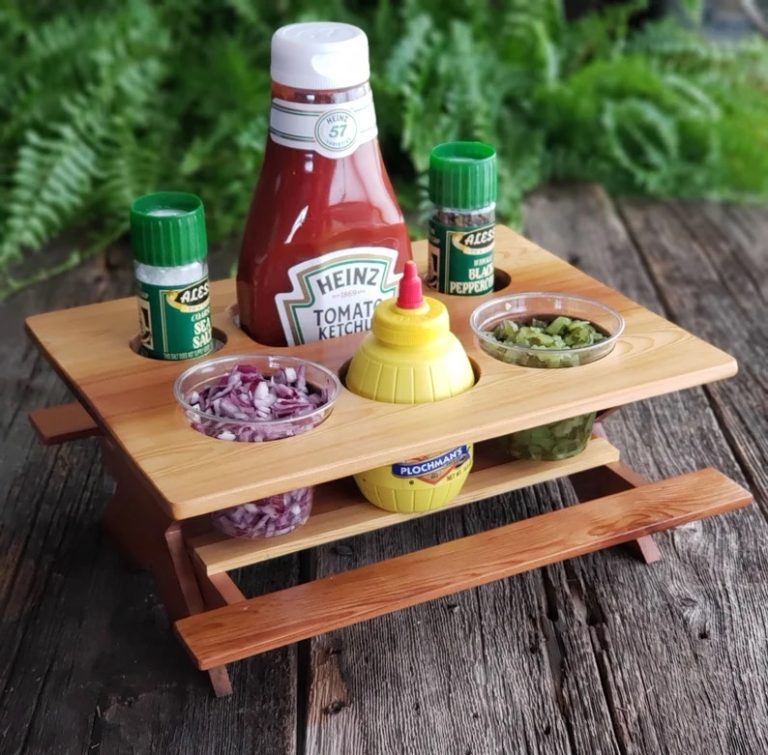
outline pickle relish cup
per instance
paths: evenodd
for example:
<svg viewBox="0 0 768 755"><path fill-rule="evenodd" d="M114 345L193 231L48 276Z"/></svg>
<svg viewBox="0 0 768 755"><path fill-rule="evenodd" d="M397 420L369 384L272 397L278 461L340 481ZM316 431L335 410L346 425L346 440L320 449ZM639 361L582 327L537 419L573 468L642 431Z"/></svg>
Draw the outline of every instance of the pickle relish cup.
<svg viewBox="0 0 768 755"><path fill-rule="evenodd" d="M177 379L174 386L174 394L192 428L210 437L232 442L260 442L287 438L307 432L321 423L330 415L340 391L340 382L335 374L319 364L294 357L275 355L244 354L209 359L198 363L183 372ZM281 370L303 370L307 386L322 395L323 401L319 406L298 416L275 419L232 419L215 415L201 410L193 398L206 388L219 387L225 389L229 378L236 369L256 369L268 379ZM228 536L246 538L270 537L287 534L306 522L311 512L314 488L305 487L214 512L211 516L213 526Z"/></svg>
<svg viewBox="0 0 768 755"><path fill-rule="evenodd" d="M491 356L501 361L520 366L545 369L577 367L597 361L610 353L624 330L624 320L618 312L595 300L563 293L527 292L493 299L477 307L470 316L470 324L481 348ZM516 458L543 460L555 460L568 458L582 452L589 441L596 414L590 413L524 430L502 437L501 441L510 455ZM564 349L535 348L497 341L493 335L494 328L505 320L528 321L533 318L554 319L557 315L590 322L605 334L605 339L593 345Z"/></svg>

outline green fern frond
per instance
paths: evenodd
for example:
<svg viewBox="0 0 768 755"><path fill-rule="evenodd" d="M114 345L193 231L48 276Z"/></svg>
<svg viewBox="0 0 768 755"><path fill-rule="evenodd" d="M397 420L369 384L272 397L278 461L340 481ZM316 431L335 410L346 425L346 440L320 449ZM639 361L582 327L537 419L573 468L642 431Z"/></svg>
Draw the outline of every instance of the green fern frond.
<svg viewBox="0 0 768 755"><path fill-rule="evenodd" d="M104 134L98 144L99 153L98 192L98 203L105 216L121 220L123 227L127 227L128 215L127 209L135 198L151 191L160 189L166 166L158 153L158 148L163 142L162 138L139 140L127 122L113 121L108 133Z"/></svg>
<svg viewBox="0 0 768 755"><path fill-rule="evenodd" d="M68 60L71 65L80 65L87 55L94 28L93 21L88 23L79 15L62 14L54 16L46 22L29 28L26 41L28 51L24 62L33 67L40 67L51 61L61 64Z"/></svg>
<svg viewBox="0 0 768 755"><path fill-rule="evenodd" d="M650 102L631 98L618 102L606 102L601 118L601 124L605 130L608 152L619 166L623 167L640 188L663 193L667 188L667 179L670 166L675 164L679 156L679 142L674 120Z"/></svg>
<svg viewBox="0 0 768 755"><path fill-rule="evenodd" d="M712 96L706 92L704 88L692 80L671 72L662 72L661 78L665 86L679 98L681 109L684 108L687 112L687 117L710 120L719 118L722 112L720 107Z"/></svg>
<svg viewBox="0 0 768 755"><path fill-rule="evenodd" d="M521 95L542 83L550 83L558 78L560 70L560 50L552 29L544 18L526 11L513 10L505 15L499 42L503 55L502 60L510 67L517 82L517 89Z"/></svg>
<svg viewBox="0 0 768 755"><path fill-rule="evenodd" d="M259 23L260 19L260 15L258 10L250 0L224 0L224 5L232 9L235 13L239 21L255 25Z"/></svg>
<svg viewBox="0 0 768 755"><path fill-rule="evenodd" d="M84 137L69 124L54 126L47 136L31 130L20 150L9 196L0 249L0 262L4 264L21 259L23 249L36 250L66 227L67 223L75 217L87 200L97 171L97 154Z"/></svg>
<svg viewBox="0 0 768 755"><path fill-rule="evenodd" d="M496 145L500 174L499 218L518 222L524 192L552 177L602 181L611 191L731 199L768 199L768 42L755 38L732 44L716 43L673 20L634 28L631 21L645 0L631 0L568 22L561 0L476 0L378 0L374 3L345 0L163 0L79 0L53 12L54 3L0 2L0 47L7 53L0 74L0 268L5 280L0 296L36 278L9 273L63 231L85 228L87 241L67 260L34 259L42 275L76 263L125 230L128 205L135 196L149 190L174 188L197 192L205 200L210 238L214 242L239 233L263 157L269 106L269 53L272 30L285 23L324 17L355 23L368 31L380 141L403 206L410 213L427 207L425 175L431 147L448 139L480 139Z"/></svg>
<svg viewBox="0 0 768 755"><path fill-rule="evenodd" d="M410 69L416 65L420 58L425 58L434 53L433 45L430 44L430 40L434 40L434 23L431 17L426 14L420 14L410 20L404 34L394 45L391 49L384 68L384 78L394 86L400 85Z"/></svg>
<svg viewBox="0 0 768 755"><path fill-rule="evenodd" d="M704 10L704 0L680 0L680 4L684 12L690 21L697 25L701 23Z"/></svg>
<svg viewBox="0 0 768 755"><path fill-rule="evenodd" d="M2 263L5 273L0 284L0 301L25 288L78 267L85 259L78 250L72 250L63 261L49 265L30 274L16 275L9 271L10 265L6 262Z"/></svg>

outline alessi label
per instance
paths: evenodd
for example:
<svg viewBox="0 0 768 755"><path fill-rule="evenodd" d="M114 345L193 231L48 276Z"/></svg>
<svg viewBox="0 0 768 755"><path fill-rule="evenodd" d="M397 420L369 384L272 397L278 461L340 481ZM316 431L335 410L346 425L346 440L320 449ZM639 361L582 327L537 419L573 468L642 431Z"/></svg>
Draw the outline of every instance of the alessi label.
<svg viewBox="0 0 768 755"><path fill-rule="evenodd" d="M209 278L205 277L183 288L137 282L137 291L141 345L144 352L149 356L160 359L179 360L201 356L210 352L214 348L210 312Z"/></svg>
<svg viewBox="0 0 768 755"><path fill-rule="evenodd" d="M377 127L372 95L368 92L365 96L349 102L337 104L321 104L299 103L278 99L273 99L270 116L270 138L278 144L297 149L314 151L328 158L338 159L354 153L358 146L377 137Z"/></svg>
<svg viewBox="0 0 768 755"><path fill-rule="evenodd" d="M441 292L456 295L482 295L492 291L494 284L494 254L495 228L494 224L470 229L459 228L432 220L430 224L429 245L429 273L428 278L431 285Z"/></svg>
<svg viewBox="0 0 768 755"><path fill-rule="evenodd" d="M206 279L180 290L174 290L167 293L166 297L169 305L185 312L196 312L208 305L209 293L209 281Z"/></svg>
<svg viewBox="0 0 768 755"><path fill-rule="evenodd" d="M395 477L417 479L429 484L436 485L464 466L471 458L469 447L465 445L461 445L443 453L432 456L419 457L403 462L393 464L391 468L392 473Z"/></svg>
<svg viewBox="0 0 768 755"><path fill-rule="evenodd" d="M397 251L384 247L356 247L328 253L291 267L288 272L291 288L289 292L276 295L275 299L287 344L295 345L368 331L375 306L381 301L395 295L401 274L395 272Z"/></svg>

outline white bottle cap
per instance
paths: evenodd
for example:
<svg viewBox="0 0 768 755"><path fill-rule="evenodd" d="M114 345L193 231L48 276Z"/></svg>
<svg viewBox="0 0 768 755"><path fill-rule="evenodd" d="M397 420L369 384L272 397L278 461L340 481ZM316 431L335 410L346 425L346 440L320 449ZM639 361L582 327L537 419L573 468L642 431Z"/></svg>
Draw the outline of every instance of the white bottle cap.
<svg viewBox="0 0 768 755"><path fill-rule="evenodd" d="M360 85L368 81L370 74L367 37L362 30L349 24L330 22L295 23L278 29L272 37L271 50L271 78L275 82L298 89L318 91L341 89Z"/></svg>

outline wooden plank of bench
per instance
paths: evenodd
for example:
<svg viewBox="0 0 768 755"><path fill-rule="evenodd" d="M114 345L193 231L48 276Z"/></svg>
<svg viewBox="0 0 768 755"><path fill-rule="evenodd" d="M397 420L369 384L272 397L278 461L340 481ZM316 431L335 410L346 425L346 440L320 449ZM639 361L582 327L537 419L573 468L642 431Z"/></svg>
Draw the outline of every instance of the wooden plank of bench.
<svg viewBox="0 0 768 755"><path fill-rule="evenodd" d="M79 402L73 402L68 404L46 407L35 410L30 413L30 421L40 440L45 445L52 445L100 434L100 429L91 416Z"/></svg>
<svg viewBox="0 0 768 755"><path fill-rule="evenodd" d="M175 622L176 632L199 668L206 670L368 619L537 568L636 539L642 536L741 507L752 501L749 492L714 469L706 469L548 513L502 527L193 616Z"/></svg>

